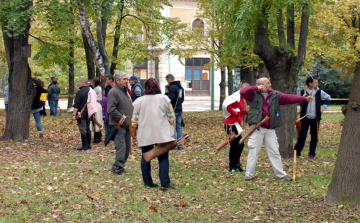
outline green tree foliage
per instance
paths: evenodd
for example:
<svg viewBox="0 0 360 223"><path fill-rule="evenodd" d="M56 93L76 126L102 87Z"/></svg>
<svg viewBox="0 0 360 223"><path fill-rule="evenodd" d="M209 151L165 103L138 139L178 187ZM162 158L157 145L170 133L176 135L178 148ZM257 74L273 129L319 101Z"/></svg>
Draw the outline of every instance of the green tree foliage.
<svg viewBox="0 0 360 223"><path fill-rule="evenodd" d="M329 94L330 94L332 98L349 98L350 94L350 90L352 83L353 77L343 77L342 72L343 73L341 69L335 70L330 66L329 66L327 62L323 61L319 62L316 60L309 64L308 68L313 76L319 79L319 87ZM298 92L304 88L304 83L307 75L304 71L299 74L298 87ZM347 101L332 101L332 104L336 103L343 104Z"/></svg>
<svg viewBox="0 0 360 223"><path fill-rule="evenodd" d="M315 14L312 18L310 24L309 41L308 45L309 49L308 57L309 61L314 60L326 62L327 65L333 69L340 70L342 79L346 79L348 77L353 75L356 63L359 59L360 44L358 40L359 30L358 20L356 18L359 13L359 7L360 1L356 0L345 0L341 1L326 2L322 4L313 5Z"/></svg>

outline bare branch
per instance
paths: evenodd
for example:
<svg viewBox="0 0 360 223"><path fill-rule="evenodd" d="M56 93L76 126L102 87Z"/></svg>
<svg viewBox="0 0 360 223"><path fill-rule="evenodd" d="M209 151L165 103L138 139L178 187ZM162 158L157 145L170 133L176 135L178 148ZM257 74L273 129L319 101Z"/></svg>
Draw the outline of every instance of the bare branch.
<svg viewBox="0 0 360 223"><path fill-rule="evenodd" d="M279 40L279 46L284 47L286 46L285 37L284 27L283 18L282 9L280 9L278 10L277 21L278 38Z"/></svg>
<svg viewBox="0 0 360 223"><path fill-rule="evenodd" d="M50 43L44 41L40 38L33 35L29 33L29 37L30 36L39 41L43 44L46 45Z"/></svg>

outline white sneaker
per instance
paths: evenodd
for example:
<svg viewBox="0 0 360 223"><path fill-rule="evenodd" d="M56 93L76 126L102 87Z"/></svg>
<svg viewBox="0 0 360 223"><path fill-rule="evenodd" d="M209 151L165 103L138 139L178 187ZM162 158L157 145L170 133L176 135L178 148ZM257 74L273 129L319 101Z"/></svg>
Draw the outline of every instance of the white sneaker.
<svg viewBox="0 0 360 223"><path fill-rule="evenodd" d="M256 177L257 176L252 176L246 175L244 178L245 181L251 181L255 179Z"/></svg>

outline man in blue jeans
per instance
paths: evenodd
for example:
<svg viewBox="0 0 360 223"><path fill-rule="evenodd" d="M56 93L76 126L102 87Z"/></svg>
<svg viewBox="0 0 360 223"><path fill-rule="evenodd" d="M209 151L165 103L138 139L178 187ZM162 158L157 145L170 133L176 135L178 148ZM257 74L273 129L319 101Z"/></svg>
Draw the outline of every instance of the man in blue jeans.
<svg viewBox="0 0 360 223"><path fill-rule="evenodd" d="M182 114L182 104L184 100L184 90L182 86L181 85L180 81L175 81L174 75L170 74L169 74L165 76L166 80L169 85L169 89L167 93L165 93L169 98L173 107L175 113L176 123L175 139L177 139L183 136L182 127L183 123ZM182 149L182 145L175 148L179 150Z"/></svg>

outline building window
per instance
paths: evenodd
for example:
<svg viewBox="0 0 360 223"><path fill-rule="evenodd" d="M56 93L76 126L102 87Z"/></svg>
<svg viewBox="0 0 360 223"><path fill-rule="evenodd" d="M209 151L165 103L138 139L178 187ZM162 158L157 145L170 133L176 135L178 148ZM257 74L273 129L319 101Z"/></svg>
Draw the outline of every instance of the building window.
<svg viewBox="0 0 360 223"><path fill-rule="evenodd" d="M186 84L185 88L186 92L189 96L209 96L210 94L210 69L203 67L210 62L210 58L193 58L191 59L186 59L185 62L185 80Z"/></svg>
<svg viewBox="0 0 360 223"><path fill-rule="evenodd" d="M192 24L192 30L196 32L200 32L203 36L204 34L204 22L200 19L195 19Z"/></svg>
<svg viewBox="0 0 360 223"><path fill-rule="evenodd" d="M136 34L136 40L139 41L143 41L143 34Z"/></svg>

